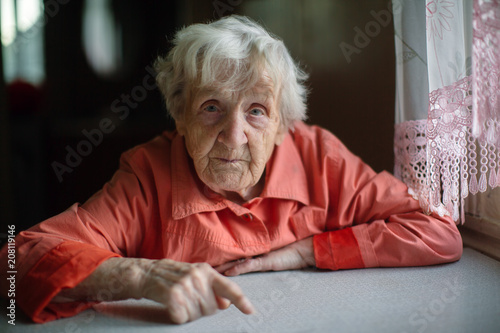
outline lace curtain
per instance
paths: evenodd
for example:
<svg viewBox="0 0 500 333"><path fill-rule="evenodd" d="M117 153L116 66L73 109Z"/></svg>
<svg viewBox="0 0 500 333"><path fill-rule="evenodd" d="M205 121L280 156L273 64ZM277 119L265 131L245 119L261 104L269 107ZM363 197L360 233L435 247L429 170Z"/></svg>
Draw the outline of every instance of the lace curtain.
<svg viewBox="0 0 500 333"><path fill-rule="evenodd" d="M396 61L396 118L394 147L395 155L395 175L407 184L410 192L427 212L433 211L442 215L451 214L455 221L464 221L464 199L471 193L483 192L490 188L500 187L500 0L393 0Z"/></svg>

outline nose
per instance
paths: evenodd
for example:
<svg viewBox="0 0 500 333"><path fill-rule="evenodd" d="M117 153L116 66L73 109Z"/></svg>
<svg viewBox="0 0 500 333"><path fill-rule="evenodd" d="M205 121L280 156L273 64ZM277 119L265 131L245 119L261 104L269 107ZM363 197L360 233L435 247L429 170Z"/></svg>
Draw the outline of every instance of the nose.
<svg viewBox="0 0 500 333"><path fill-rule="evenodd" d="M238 112L230 112L226 117L220 132L218 136L218 141L222 143L227 147L231 149L236 149L247 143L248 139L245 132L245 120L242 114Z"/></svg>

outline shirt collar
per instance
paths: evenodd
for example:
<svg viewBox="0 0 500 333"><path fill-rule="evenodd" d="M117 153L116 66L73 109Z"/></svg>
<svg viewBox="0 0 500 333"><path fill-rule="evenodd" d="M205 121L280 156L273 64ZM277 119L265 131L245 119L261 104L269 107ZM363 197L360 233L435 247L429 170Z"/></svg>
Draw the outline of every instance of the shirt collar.
<svg viewBox="0 0 500 333"><path fill-rule="evenodd" d="M288 133L285 137L281 145L275 147L273 154L267 164L266 169L266 180L264 189L260 197L269 197L299 201L307 206L310 201L307 182L306 172L302 163L302 159L290 133Z"/></svg>
<svg viewBox="0 0 500 333"><path fill-rule="evenodd" d="M173 137L171 155L172 185L172 217L176 220L198 213L221 210L228 207L228 201L208 188L198 177L185 147L184 138L176 133ZM266 179L265 186L260 198L278 198L298 201L306 205L310 203L305 169L301 162L301 158L290 134L287 134L280 146L276 146L272 155L266 166Z"/></svg>

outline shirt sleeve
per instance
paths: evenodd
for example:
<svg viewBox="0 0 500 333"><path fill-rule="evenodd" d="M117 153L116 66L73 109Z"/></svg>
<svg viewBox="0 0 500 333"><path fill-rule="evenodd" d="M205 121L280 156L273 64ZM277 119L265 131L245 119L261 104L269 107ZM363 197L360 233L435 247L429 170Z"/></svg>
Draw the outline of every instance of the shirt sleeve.
<svg viewBox="0 0 500 333"><path fill-rule="evenodd" d="M112 257L133 256L138 250L143 236L144 222L150 220L153 210L144 208L153 205L153 198L147 184L140 181L141 175L136 173L126 157L130 155L126 153L121 158L120 168L109 182L83 205L76 203L64 212L20 233L15 239L16 249L16 305L36 322L44 322L73 315L89 307L93 303L85 302L61 303L51 303L52 298L65 288L71 288L77 285L89 275L104 261ZM7 246L0 253L1 266L7 262ZM7 292L6 278L2 276L0 281L2 294ZM6 268L2 267L1 275L6 273Z"/></svg>
<svg viewBox="0 0 500 333"><path fill-rule="evenodd" d="M326 139L325 144L326 157L324 162L330 202L328 218L326 224L326 232L314 236L314 251L317 267L332 270L371 267L421 266L444 263L458 260L462 253L462 240L454 221L448 216L441 217L435 214L430 215L424 214L417 201L409 194L406 185L387 172L376 173L360 159L354 155L333 136Z"/></svg>

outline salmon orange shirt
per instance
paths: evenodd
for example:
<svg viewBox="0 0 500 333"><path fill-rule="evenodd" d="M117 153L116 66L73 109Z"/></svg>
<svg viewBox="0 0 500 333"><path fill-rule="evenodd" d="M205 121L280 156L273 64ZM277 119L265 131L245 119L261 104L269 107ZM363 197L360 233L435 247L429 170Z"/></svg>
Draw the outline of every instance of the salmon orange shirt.
<svg viewBox="0 0 500 333"><path fill-rule="evenodd" d="M175 132L166 132L149 142L131 149L122 155L119 170L103 188L82 205L76 203L64 212L20 233L16 239L18 276L16 302L35 322L43 322L72 315L88 307L91 303L79 302L57 304L49 302L61 289L73 287L84 279L105 259L118 256L156 259L165 258L189 262L206 262L214 266L236 259L263 254L314 235L314 251L317 267L331 270L370 267L393 267L437 264L458 260L462 252L462 244L459 232L451 218L423 214L417 201L407 194L407 187L387 172L376 173L351 152L331 133L323 129L298 122L280 146L276 147L266 166L264 190L261 195L241 205L228 200L212 191L199 180L185 148L183 138ZM7 250L5 246L0 254L1 265L6 262ZM3 291L7 279L1 277Z"/></svg>

